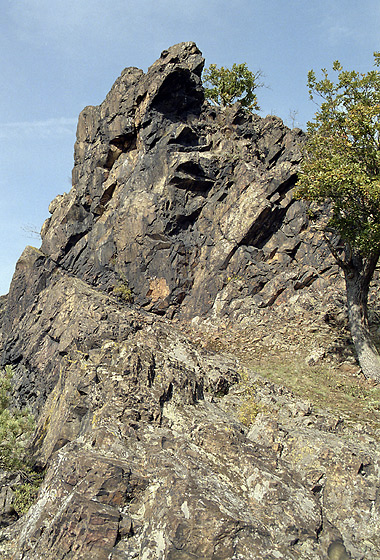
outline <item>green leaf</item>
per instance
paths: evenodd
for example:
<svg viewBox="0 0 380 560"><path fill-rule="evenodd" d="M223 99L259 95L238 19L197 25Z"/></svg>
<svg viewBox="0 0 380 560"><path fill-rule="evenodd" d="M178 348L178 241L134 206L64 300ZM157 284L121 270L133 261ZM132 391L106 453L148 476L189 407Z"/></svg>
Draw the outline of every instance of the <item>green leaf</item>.
<svg viewBox="0 0 380 560"><path fill-rule="evenodd" d="M249 70L246 63L236 64L234 63L231 69L222 67L218 68L215 64L211 64L208 68L204 70L203 79L206 85L205 90L205 97L211 101L216 105L225 106L230 106L238 101L245 107L250 110L259 110L255 89L263 86L260 82L261 74L260 70L254 73Z"/></svg>
<svg viewBox="0 0 380 560"><path fill-rule="evenodd" d="M345 71L339 62L335 61L332 68L337 74L336 80L330 80L326 69L322 69L322 78L318 81L314 71L308 72L308 85L311 98L320 97L321 103L313 121L307 124L308 138L304 148L304 158L297 185L296 196L310 201L330 202L329 229L333 228L350 246L364 256L370 256L380 251L380 72L376 69L362 75L356 71ZM374 53L376 67L380 62L380 53Z"/></svg>

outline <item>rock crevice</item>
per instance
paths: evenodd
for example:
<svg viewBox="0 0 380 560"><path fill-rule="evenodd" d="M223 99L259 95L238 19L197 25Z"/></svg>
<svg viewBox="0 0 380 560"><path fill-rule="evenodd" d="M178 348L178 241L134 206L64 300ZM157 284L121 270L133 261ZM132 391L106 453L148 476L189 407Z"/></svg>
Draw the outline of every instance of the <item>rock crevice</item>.
<svg viewBox="0 0 380 560"><path fill-rule="evenodd" d="M319 233L311 229L306 206L293 198L304 133L286 128L280 119L249 114L238 105L222 109L206 103L201 78L204 60L194 42L171 46L145 73L133 67L124 70L101 105L84 109L79 118L75 148L72 190L55 198L49 208L51 215L42 228L42 249L27 247L18 262L8 297L0 298L0 363L14 366L15 403L32 407L37 423L29 449L35 468L46 472L37 501L20 520L12 509L14 477L1 471L0 512L1 534L0 555L12 560L123 560L129 558L157 560L325 559L332 550L345 551L353 558L379 559L379 482L380 462L375 435L348 425L331 412L322 411L253 371L236 353L237 343L222 354L205 349L207 339L231 332L243 340L249 327L253 340L267 320L269 337L289 320L321 306L342 310L342 293L337 269ZM121 283L129 293L128 303L116 294Z"/></svg>

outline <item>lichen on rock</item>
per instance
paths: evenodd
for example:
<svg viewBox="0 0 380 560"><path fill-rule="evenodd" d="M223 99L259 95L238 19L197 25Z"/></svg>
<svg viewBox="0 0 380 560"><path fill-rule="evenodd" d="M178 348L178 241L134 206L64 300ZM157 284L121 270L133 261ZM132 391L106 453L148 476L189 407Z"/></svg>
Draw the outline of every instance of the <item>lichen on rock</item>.
<svg viewBox="0 0 380 560"><path fill-rule="evenodd" d="M106 559L175 560L324 559L338 550L353 558L379 559L379 456L376 432L341 420L336 410L321 410L283 386L263 377L246 359L258 339L262 348L298 337L315 363L328 354L320 341L307 350L301 325L317 308L319 314L309 335L343 311L340 277L319 233L311 229L306 206L292 197L304 135L300 130L289 131L278 117L249 114L238 105L223 109L205 103L201 76L204 60L197 46L190 41L168 48L146 73L133 67L124 70L101 105L84 109L79 118L75 150L72 189L50 204L51 216L43 226L41 249L27 248L19 259L8 296L0 299L0 346L2 363L13 364L15 400L32 408L38 421L28 450L36 468L46 473L35 504L19 520L12 510L11 481L4 474L0 500L2 522L0 552L5 559L22 560ZM134 294L128 305L113 292L119 281ZM286 325L297 325L288 336Z"/></svg>

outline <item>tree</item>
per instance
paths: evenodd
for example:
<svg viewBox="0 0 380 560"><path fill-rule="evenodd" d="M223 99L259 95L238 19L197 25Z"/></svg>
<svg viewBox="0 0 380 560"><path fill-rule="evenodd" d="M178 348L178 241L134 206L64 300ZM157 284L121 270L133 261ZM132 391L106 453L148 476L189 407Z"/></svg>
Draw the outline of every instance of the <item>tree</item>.
<svg viewBox="0 0 380 560"><path fill-rule="evenodd" d="M204 82L212 87L205 87L205 97L217 105L226 106L231 106L234 102L239 101L243 107L253 110L260 110L254 90L264 85L258 81L262 75L261 70L254 73L249 70L246 63L240 64L233 64L232 69L222 67L219 69L215 64L211 64L204 72L203 76Z"/></svg>
<svg viewBox="0 0 380 560"><path fill-rule="evenodd" d="M305 145L303 162L296 193L296 197L325 204L328 220L324 232L325 238L334 257L344 273L346 288L350 330L364 376L380 381L380 356L370 336L367 311L369 287L380 255L380 72L376 68L366 73L354 71L345 71L337 60L332 66L336 76L335 81L330 79L326 70L322 69L323 77L318 81L313 70L308 73L309 94L312 100L317 93L322 100L313 122L308 122L308 138ZM375 67L380 67L380 53L374 53Z"/></svg>

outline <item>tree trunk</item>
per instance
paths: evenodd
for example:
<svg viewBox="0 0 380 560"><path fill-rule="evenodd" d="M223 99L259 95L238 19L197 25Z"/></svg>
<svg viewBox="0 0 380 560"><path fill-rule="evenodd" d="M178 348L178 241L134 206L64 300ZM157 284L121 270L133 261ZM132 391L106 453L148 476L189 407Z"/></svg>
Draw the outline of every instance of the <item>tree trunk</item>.
<svg viewBox="0 0 380 560"><path fill-rule="evenodd" d="M371 378L380 384L380 356L372 340L368 325L367 306L369 287L375 268L379 256L366 259L356 255L351 258L349 265L345 264L344 269L346 286L349 324L352 338L357 354L360 366L366 378Z"/></svg>

